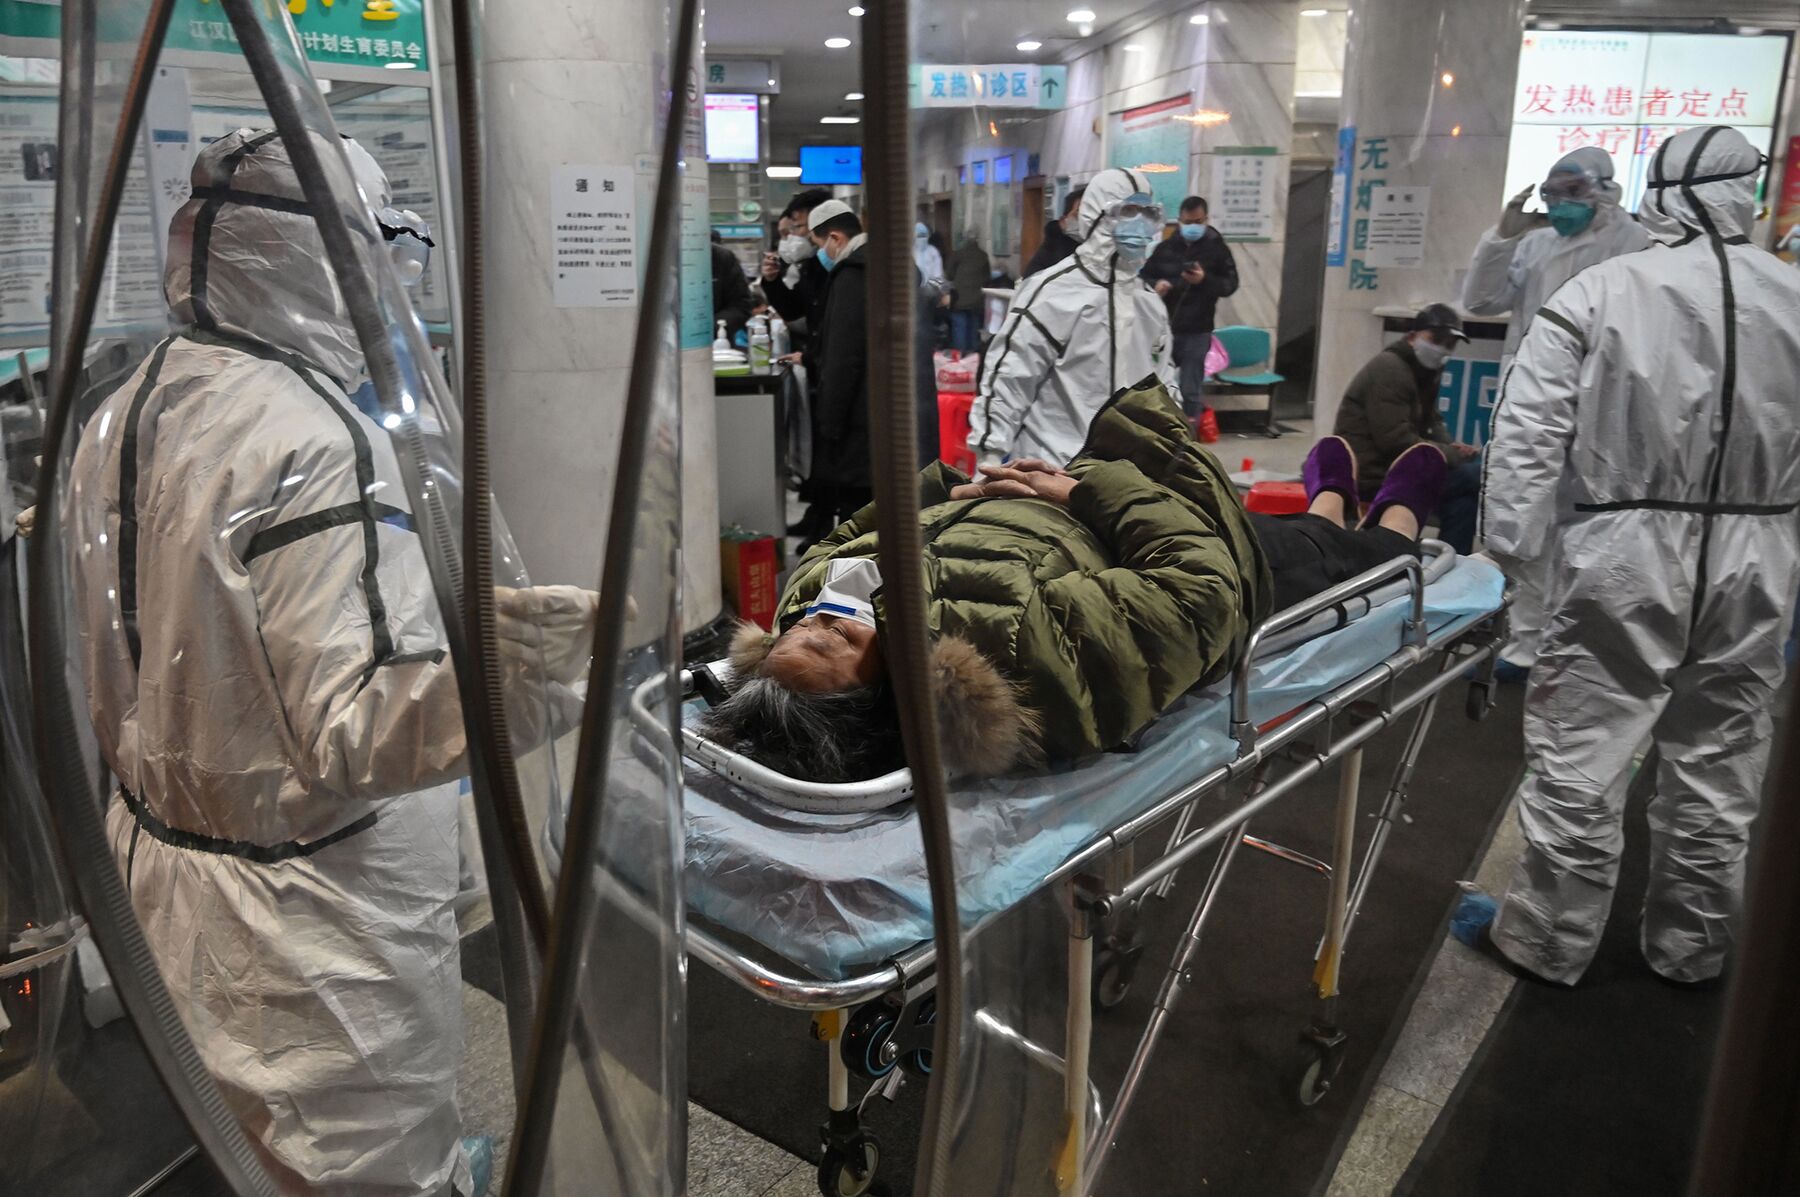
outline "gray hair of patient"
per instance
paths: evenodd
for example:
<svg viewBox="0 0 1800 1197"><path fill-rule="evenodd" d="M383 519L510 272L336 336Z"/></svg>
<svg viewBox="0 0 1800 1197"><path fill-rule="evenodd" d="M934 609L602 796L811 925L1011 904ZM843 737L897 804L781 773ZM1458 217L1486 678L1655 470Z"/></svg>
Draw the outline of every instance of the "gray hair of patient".
<svg viewBox="0 0 1800 1197"><path fill-rule="evenodd" d="M879 776L905 765L897 710L890 685L886 681L845 691L811 692L794 690L765 675L752 675L723 702L705 712L699 721L702 732L710 739L793 778L834 785Z"/></svg>

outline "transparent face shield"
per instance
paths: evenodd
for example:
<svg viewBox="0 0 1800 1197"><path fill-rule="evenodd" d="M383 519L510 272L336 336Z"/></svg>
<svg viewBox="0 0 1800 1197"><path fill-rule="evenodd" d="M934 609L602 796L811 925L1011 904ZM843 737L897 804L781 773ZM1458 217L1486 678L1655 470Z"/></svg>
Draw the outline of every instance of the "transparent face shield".
<svg viewBox="0 0 1800 1197"><path fill-rule="evenodd" d="M549 826L494 813L508 788L520 812L628 806L635 819L600 818L577 876L587 937L554 963L581 1011L538 1072L570 1080L557 1109L535 1105L559 1149L608 1152L622 1192L677 1192L683 1160L678 779L672 745L623 717L645 681L667 681L679 656L680 433L671 294L649 308L635 449L609 441L604 478L576 481L557 516L586 532L604 526L615 459L636 462L623 504L629 551L599 596L600 553L583 572L532 567L496 511L476 550L466 552L463 418L408 286L434 276L430 225L340 132L303 56L296 20L283 6L229 3L205 67L126 89L152 4L66 4L73 53L65 60L53 349L78 367L53 414L61 436L43 514L55 577L32 616L35 670L67 675L49 737L65 745L48 802L103 812L86 836L91 877L119 869L131 839L133 884L155 883L165 833L197 836L223 854L298 854L322 870L346 858L361 864L342 892L375 886L373 926L357 932L330 901L238 912L272 938L315 933L323 951L354 938L377 958L412 944L445 965L425 977L396 964L397 983L357 1008L395 1010L353 1029L378 1078L399 1059L444 1081L396 1100L419 1103L420 1134L392 1147L388 1165L467 1184L460 1134L511 1128L459 1125L452 1100L461 1043L453 908L459 892L493 891L516 1050L527 1042L546 922L529 914ZM157 973L183 978L182 943L119 889L114 919L108 958L151 996L130 1006L148 1042L182 1035L178 1017L150 1027L144 1016L205 1001L179 986L163 1000ZM82 235L107 205L102 182L111 161L129 167L105 285L147 291L154 302L130 324L110 320L103 293L91 320L77 319ZM201 539L120 526L118 510L146 513L156 484L181 493L206 489L207 461L228 460L262 499L226 502L224 524L177 520ZM579 758L595 616L611 606L622 663L606 694L618 718L589 737L612 770L570 798L568 776ZM142 489L124 497L117 465L144 417L199 374L219 380L220 419L132 445ZM330 1170L329 1152L246 1110L268 1132L255 1149L232 1127L202 1137L207 1151L253 1179L264 1165ZM228 705L235 734L223 738L168 711L132 713L131 696L147 684ZM665 19L645 31L644 153L656 154L670 71ZM199 1074L165 1073L176 1090L198 1092L248 1031L224 1010L197 1040ZM291 1086L295 1112L386 1125L342 1106L343 1089L301 1080ZM572 337L630 344L638 311L583 312ZM225 659L237 628L262 641L272 678L258 688ZM201 560L247 574L258 618L206 587ZM493 632L468 632L459 595L496 590ZM547 1162L547 1175L584 1192L599 1172ZM655 159L631 185L646 216L657 200ZM128 97L152 110L119 140L119 111ZM332 984L294 963L296 989L323 993ZM188 760L231 782L178 782ZM231 127L209 123L216 96L231 99ZM79 882L88 908L106 905L90 877ZM335 856L306 846L341 835L348 844ZM254 457L271 442L291 447L286 456ZM161 89L186 86L185 108Z"/></svg>

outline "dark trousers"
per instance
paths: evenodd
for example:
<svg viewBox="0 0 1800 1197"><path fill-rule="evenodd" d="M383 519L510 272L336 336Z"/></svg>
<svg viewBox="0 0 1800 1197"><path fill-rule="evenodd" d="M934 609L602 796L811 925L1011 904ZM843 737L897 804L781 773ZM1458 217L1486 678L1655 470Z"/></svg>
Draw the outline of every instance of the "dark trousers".
<svg viewBox="0 0 1800 1197"><path fill-rule="evenodd" d="M1204 406L1205 361L1212 342L1212 335L1209 331L1204 333L1176 333L1172 335L1173 357L1179 368L1179 383L1182 393L1183 412L1191 418L1199 415Z"/></svg>
<svg viewBox="0 0 1800 1197"><path fill-rule="evenodd" d="M1482 458L1478 456L1449 467L1441 495L1438 513L1439 538L1464 555L1472 553L1477 525L1482 478Z"/></svg>
<svg viewBox="0 0 1800 1197"><path fill-rule="evenodd" d="M951 348L967 353L976 352L980 349L979 334L981 309L952 309L950 313L951 337Z"/></svg>
<svg viewBox="0 0 1800 1197"><path fill-rule="evenodd" d="M1418 554L1416 541L1392 530L1378 527L1361 530L1345 529L1320 516L1307 513L1279 516L1250 513L1251 523L1267 558L1274 583L1274 610L1281 611L1398 556Z"/></svg>

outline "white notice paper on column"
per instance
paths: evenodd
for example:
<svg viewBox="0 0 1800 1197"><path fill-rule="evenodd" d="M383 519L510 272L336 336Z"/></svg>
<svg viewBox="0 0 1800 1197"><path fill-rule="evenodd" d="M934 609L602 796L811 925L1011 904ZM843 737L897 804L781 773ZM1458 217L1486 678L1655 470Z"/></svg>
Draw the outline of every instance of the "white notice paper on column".
<svg viewBox="0 0 1800 1197"><path fill-rule="evenodd" d="M1430 190L1429 186L1399 186L1373 188L1364 262L1372 268L1417 268L1423 265Z"/></svg>
<svg viewBox="0 0 1800 1197"><path fill-rule="evenodd" d="M559 308L596 308L634 306L637 302L636 181L630 166L561 165L553 171L551 186L551 255L554 305Z"/></svg>

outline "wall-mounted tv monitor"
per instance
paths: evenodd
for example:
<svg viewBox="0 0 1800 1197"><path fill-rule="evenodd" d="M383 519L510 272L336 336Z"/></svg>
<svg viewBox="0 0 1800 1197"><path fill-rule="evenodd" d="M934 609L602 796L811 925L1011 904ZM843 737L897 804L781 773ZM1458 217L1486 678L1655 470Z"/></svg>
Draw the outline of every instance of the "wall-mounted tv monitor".
<svg viewBox="0 0 1800 1197"><path fill-rule="evenodd" d="M862 181L862 146L802 145L799 150L800 182L806 185L860 185Z"/></svg>
<svg viewBox="0 0 1800 1197"><path fill-rule="evenodd" d="M760 160L759 129L759 97L754 94L709 94L705 98L705 138L707 161L715 163L755 163Z"/></svg>

